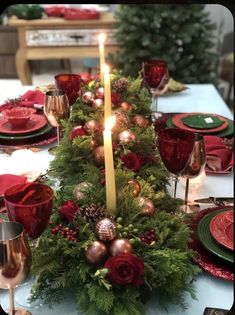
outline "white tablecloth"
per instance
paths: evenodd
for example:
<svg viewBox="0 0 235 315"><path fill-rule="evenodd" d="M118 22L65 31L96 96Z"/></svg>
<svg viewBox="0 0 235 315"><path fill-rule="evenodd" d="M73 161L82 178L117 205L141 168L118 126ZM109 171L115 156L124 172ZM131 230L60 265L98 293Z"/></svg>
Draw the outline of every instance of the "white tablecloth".
<svg viewBox="0 0 235 315"><path fill-rule="evenodd" d="M197 300L193 300L187 293L185 296L185 300L188 305L188 309L184 312L178 307L174 305L169 305L168 313L159 306L156 296L146 305L147 315L202 315L206 306L230 309L233 303L233 283L214 277L205 272L198 276L195 282L195 286L197 294ZM232 114L215 88L212 84L193 84L187 86L190 88L182 93L159 97L158 110L164 112L209 112L222 115L233 120ZM189 192L189 199L193 200L197 198L212 196L222 196L233 197L233 174L220 176L206 176L204 184L196 188L191 188ZM16 97L30 89L34 88L30 86L21 86L19 80L0 80L0 105L8 98ZM49 315L66 314L73 315L78 314L74 300L69 298L60 305L54 305L54 309L50 309L45 306L41 309L36 309L32 311L34 315ZM0 290L0 303L5 310L9 304L7 291ZM49 164L48 146L45 149L37 153L44 161L44 167L48 167L46 160ZM181 181L178 188L177 196L183 198L184 196L184 185ZM18 294L25 295L25 290L29 287L23 286L15 290ZM0 165L3 160L0 153Z"/></svg>

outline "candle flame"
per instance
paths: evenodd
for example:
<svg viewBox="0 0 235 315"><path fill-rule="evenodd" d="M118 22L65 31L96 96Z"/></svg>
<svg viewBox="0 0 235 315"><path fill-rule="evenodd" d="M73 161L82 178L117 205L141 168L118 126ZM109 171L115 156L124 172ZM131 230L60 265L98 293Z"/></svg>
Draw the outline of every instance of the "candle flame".
<svg viewBox="0 0 235 315"><path fill-rule="evenodd" d="M105 130L110 130L114 127L116 120L116 116L112 116L108 118L105 123Z"/></svg>
<svg viewBox="0 0 235 315"><path fill-rule="evenodd" d="M103 70L104 74L109 74L109 66L105 64L103 66Z"/></svg>
<svg viewBox="0 0 235 315"><path fill-rule="evenodd" d="M100 44L104 44L104 42L106 38L106 37L105 33L100 33L98 37L99 43Z"/></svg>

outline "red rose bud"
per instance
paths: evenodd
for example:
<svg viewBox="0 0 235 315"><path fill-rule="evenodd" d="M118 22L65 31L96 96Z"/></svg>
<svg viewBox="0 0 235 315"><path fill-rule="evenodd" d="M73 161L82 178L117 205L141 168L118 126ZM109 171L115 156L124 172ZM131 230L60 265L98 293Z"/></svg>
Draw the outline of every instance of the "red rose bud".
<svg viewBox="0 0 235 315"><path fill-rule="evenodd" d="M130 253L124 253L114 256L110 256L106 261L104 267L110 270L108 276L110 280L117 284L124 285L132 284L137 287L144 283L142 277L144 273L144 264L142 260L138 257Z"/></svg>
<svg viewBox="0 0 235 315"><path fill-rule="evenodd" d="M114 105L118 105L119 104L121 100L121 96L117 93L115 92L111 92L111 101Z"/></svg>
<svg viewBox="0 0 235 315"><path fill-rule="evenodd" d="M86 129L82 126L77 126L73 128L72 129L70 133L70 140L72 141L75 137L87 135Z"/></svg>
<svg viewBox="0 0 235 315"><path fill-rule="evenodd" d="M67 219L69 221L73 221L74 218L76 213L78 210L79 209L75 202L71 200L72 201L66 201L61 205L59 209L59 213L61 217Z"/></svg>
<svg viewBox="0 0 235 315"><path fill-rule="evenodd" d="M129 154L123 155L122 154L121 159L126 167L129 169L133 170L135 172L139 171L141 167L141 160L139 156L136 153L132 152L127 153Z"/></svg>

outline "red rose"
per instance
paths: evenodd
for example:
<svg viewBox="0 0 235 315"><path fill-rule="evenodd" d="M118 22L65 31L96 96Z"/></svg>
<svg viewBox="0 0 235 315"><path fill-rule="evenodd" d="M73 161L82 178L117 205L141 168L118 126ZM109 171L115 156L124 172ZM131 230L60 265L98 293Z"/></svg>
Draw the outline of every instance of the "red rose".
<svg viewBox="0 0 235 315"><path fill-rule="evenodd" d="M108 274L111 281L115 282L117 284L133 284L137 287L144 283L142 277L144 273L144 264L141 259L134 255L130 253L124 253L122 254L116 256L110 257L109 257L105 263L104 267L108 269L109 269L109 274Z"/></svg>
<svg viewBox="0 0 235 315"><path fill-rule="evenodd" d="M115 92L111 92L111 101L114 105L118 105L119 104L121 100L121 96L117 93Z"/></svg>
<svg viewBox="0 0 235 315"><path fill-rule="evenodd" d="M141 160L139 156L135 153L133 152L129 152L128 154L121 156L121 160L123 161L125 166L129 169L133 170L135 172L139 171L141 167Z"/></svg>
<svg viewBox="0 0 235 315"><path fill-rule="evenodd" d="M78 207L74 201L66 201L60 206L59 211L60 216L68 220L69 221L73 221L74 218L77 211L78 211Z"/></svg>

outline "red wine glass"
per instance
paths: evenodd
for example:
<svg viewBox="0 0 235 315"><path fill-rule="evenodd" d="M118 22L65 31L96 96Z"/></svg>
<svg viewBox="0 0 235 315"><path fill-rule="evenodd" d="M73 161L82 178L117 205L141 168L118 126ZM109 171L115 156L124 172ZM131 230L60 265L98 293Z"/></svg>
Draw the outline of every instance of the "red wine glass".
<svg viewBox="0 0 235 315"><path fill-rule="evenodd" d="M175 128L169 128L167 129L163 129L159 131L157 138L159 153L161 157L163 163L169 172L175 177L174 198L176 197L177 181L178 177L186 166L191 156L193 149L195 141L195 134L192 132Z"/></svg>
<svg viewBox="0 0 235 315"><path fill-rule="evenodd" d="M168 67L166 61L162 60L148 60L143 63L143 79L144 83L150 92L152 96L152 118L155 122L155 118L158 116L157 111L157 99L158 95L162 94L166 91L167 87L167 84L169 80L169 76Z"/></svg>
<svg viewBox="0 0 235 315"><path fill-rule="evenodd" d="M28 237L31 247L35 247L38 238L44 231L48 225L52 210L53 204L53 190L47 185L35 182L33 183L19 184L11 187L4 192L4 200L8 215L10 221L21 223L24 228L24 230ZM16 292L16 302L20 305L31 309L41 307L43 304L31 303L27 301L30 296L30 290L29 285L34 281L34 277L31 277L27 282L25 286L21 286L20 291Z"/></svg>
<svg viewBox="0 0 235 315"><path fill-rule="evenodd" d="M59 74L55 76L55 84L57 88L57 89L61 90L67 95L69 103L70 106L74 104L77 98L81 95L81 91L84 84L82 79L80 75L76 74Z"/></svg>

